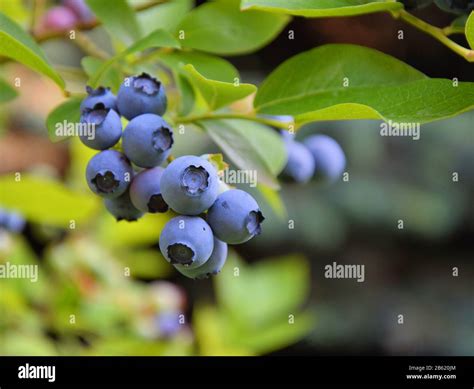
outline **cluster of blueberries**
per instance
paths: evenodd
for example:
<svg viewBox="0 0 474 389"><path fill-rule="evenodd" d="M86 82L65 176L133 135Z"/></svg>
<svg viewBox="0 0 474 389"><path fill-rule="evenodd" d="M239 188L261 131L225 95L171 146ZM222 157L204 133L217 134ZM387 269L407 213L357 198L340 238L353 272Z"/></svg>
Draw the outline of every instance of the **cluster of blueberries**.
<svg viewBox="0 0 474 389"><path fill-rule="evenodd" d="M474 0L399 0L404 4L407 9L418 9L423 8L429 5L434 1L437 6L441 9L448 12L458 14L468 14L474 10Z"/></svg>
<svg viewBox="0 0 474 389"><path fill-rule="evenodd" d="M95 135L92 139L84 135L79 138L86 146L101 151L90 159L86 169L87 184L94 193L104 198L105 207L118 220L135 221L145 213L163 213L170 209L179 214L166 224L161 234L159 242L162 255L181 273L191 278L202 278L219 272L227 258L227 244L238 244L246 242L261 231L261 223L264 219L257 203L247 192L236 189L223 190L217 170L209 160L196 156L183 156L173 160L164 168L159 166L168 159L173 143L173 130L162 117L167 107L167 100L164 88L160 81L145 73L125 79L115 97L108 88L100 87L96 89L87 88L88 95L81 104L81 122L95 127ZM122 133L122 121L120 116L124 116L129 121ZM117 145L120 139L122 152L111 148Z"/></svg>
<svg viewBox="0 0 474 389"><path fill-rule="evenodd" d="M320 181L332 182L339 178L343 172L346 165L346 160L344 152L336 140L326 135L320 134L312 135L308 137L301 142L295 140L294 135L286 131L281 131L288 157L286 165L282 173L282 177L298 183L306 183L313 177Z"/></svg>
<svg viewBox="0 0 474 389"><path fill-rule="evenodd" d="M85 2L84 0L62 0L60 5L54 6L47 10L42 19L40 27L45 31L67 31L75 28L78 24L89 23L94 20L94 16L92 12Z"/></svg>
<svg viewBox="0 0 474 389"><path fill-rule="evenodd" d="M0 230L3 229L10 232L15 233L20 233L25 228L26 222L24 218L20 214L16 212L10 211L0 208Z"/></svg>

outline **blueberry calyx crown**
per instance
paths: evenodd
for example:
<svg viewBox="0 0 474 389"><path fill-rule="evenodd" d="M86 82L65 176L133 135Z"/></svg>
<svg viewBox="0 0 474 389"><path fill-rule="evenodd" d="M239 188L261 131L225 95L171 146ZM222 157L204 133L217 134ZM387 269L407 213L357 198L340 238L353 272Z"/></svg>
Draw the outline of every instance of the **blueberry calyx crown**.
<svg viewBox="0 0 474 389"><path fill-rule="evenodd" d="M251 211L247 217L246 222L246 227L248 232L253 236L258 235L261 233L261 224L265 219L263 215L260 210L255 210L257 211Z"/></svg>
<svg viewBox="0 0 474 389"><path fill-rule="evenodd" d="M92 109L88 108L85 109L83 114L83 118L85 122L97 125L99 125L104 121L110 110L110 108L106 108L104 104L102 103L96 103Z"/></svg>
<svg viewBox="0 0 474 389"><path fill-rule="evenodd" d="M206 169L201 166L189 165L183 172L181 179L181 186L188 194L193 195L198 195L202 193L208 189L209 185L209 180L210 176Z"/></svg>
<svg viewBox="0 0 474 389"><path fill-rule="evenodd" d="M159 91L161 87L161 82L155 78L144 72L138 76L133 79L133 86L136 90L151 96L152 95L156 95Z"/></svg>
<svg viewBox="0 0 474 389"><path fill-rule="evenodd" d="M155 194L151 196L147 205L148 209L150 213L166 213L169 207L164 200L161 194Z"/></svg>
<svg viewBox="0 0 474 389"><path fill-rule="evenodd" d="M86 86L86 91L89 96L101 96L105 94L109 91L110 91L110 88L101 86L95 89L89 86Z"/></svg>
<svg viewBox="0 0 474 389"><path fill-rule="evenodd" d="M181 243L176 243L168 246L168 255L170 259L171 264L179 264L187 266L193 263L193 259L195 255L194 251L186 245Z"/></svg>
<svg viewBox="0 0 474 389"><path fill-rule="evenodd" d="M120 182L115 179L115 175L110 171L107 171L103 173L98 173L91 181L97 189L97 192L107 194L111 193L119 186Z"/></svg>
<svg viewBox="0 0 474 389"><path fill-rule="evenodd" d="M171 130L168 128L163 126L155 130L152 135L153 148L158 151L163 152L170 149L174 142Z"/></svg>

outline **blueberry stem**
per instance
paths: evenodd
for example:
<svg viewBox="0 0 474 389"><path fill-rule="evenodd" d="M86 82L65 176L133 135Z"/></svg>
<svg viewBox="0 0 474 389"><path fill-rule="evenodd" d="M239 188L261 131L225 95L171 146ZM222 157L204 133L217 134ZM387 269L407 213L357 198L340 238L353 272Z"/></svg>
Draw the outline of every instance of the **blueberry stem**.
<svg viewBox="0 0 474 389"><path fill-rule="evenodd" d="M416 28L430 35L449 48L456 53L464 58L469 62L474 62L474 51L466 48L458 44L452 40L447 36L451 33L454 33L452 29L446 28L445 29L434 26L420 19L408 12L404 10L397 11L392 11L391 14L394 18L402 20Z"/></svg>
<svg viewBox="0 0 474 389"><path fill-rule="evenodd" d="M206 114L197 116L179 117L175 119L175 122L179 124L193 123L206 120L234 119L247 120L283 129L288 129L290 125L294 125L293 122L284 121L258 116L254 114L223 113L219 114L215 113Z"/></svg>

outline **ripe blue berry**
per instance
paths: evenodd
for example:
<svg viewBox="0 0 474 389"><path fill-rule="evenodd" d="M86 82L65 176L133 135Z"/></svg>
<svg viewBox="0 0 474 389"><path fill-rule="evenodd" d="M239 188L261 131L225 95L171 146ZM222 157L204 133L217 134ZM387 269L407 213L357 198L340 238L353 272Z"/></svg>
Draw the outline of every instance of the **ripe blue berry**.
<svg viewBox="0 0 474 389"><path fill-rule="evenodd" d="M133 175L133 170L131 165L127 158L120 152L113 150L105 150L92 157L87 166L86 171L86 178L89 186L92 191L100 196L107 198L116 198L123 194L128 188Z"/></svg>
<svg viewBox="0 0 474 389"><path fill-rule="evenodd" d="M230 244L237 244L245 242L261 232L261 224L264 218L255 199L249 194L244 191L236 189L232 189L219 195L213 206L209 210L207 216L207 220L215 235L221 240Z"/></svg>
<svg viewBox="0 0 474 389"><path fill-rule="evenodd" d="M166 312L160 312L155 318L155 324L160 336L164 338L169 338L176 334L181 329L181 325L179 319L179 312L164 311Z"/></svg>
<svg viewBox="0 0 474 389"><path fill-rule="evenodd" d="M163 173L161 181L161 188L163 197L166 203L176 212L187 215L198 215L208 209L214 202L218 194L219 186L219 181L217 172L213 165L202 158L194 156L182 156L173 161L168 165Z"/></svg>
<svg viewBox="0 0 474 389"><path fill-rule="evenodd" d="M165 113L167 106L167 100L164 88L161 82L145 73L140 74L142 75L127 78L122 84L117 95L117 101L119 112L129 120L146 113L156 114L161 116Z"/></svg>
<svg viewBox="0 0 474 389"><path fill-rule="evenodd" d="M343 172L346 164L345 154L339 144L331 137L324 135L312 135L305 139L303 143L311 152L315 161L315 177L329 181L333 181L339 178Z"/></svg>
<svg viewBox="0 0 474 389"><path fill-rule="evenodd" d="M81 116L81 123L83 123L94 126L93 136L91 140L88 135L80 135L81 142L91 148L98 150L105 150L115 145L119 140L122 134L122 125L120 117L114 109L106 109L102 103L98 103L92 110L86 109Z"/></svg>
<svg viewBox="0 0 474 389"><path fill-rule="evenodd" d="M182 266L191 269L201 266L208 260L212 253L213 249L213 236L211 228L202 218L189 216L178 216L168 221L161 233L159 241L160 250L167 261L176 266Z"/></svg>
<svg viewBox="0 0 474 389"><path fill-rule="evenodd" d="M108 109L112 109L117 111L116 98L110 90L110 88L98 87L96 90L88 86L86 88L88 95L81 103L80 108L81 112L85 112L87 109L92 110L98 104L103 104L104 108Z"/></svg>
<svg viewBox="0 0 474 389"><path fill-rule="evenodd" d="M284 138L284 141L288 157L286 165L282 173L283 176L299 183L304 183L309 181L313 176L315 169L315 162L312 154L305 145L297 141L288 138Z"/></svg>
<svg viewBox="0 0 474 389"><path fill-rule="evenodd" d="M189 278L194 279L203 279L219 273L224 265L226 261L228 252L228 247L226 243L214 237L214 248L212 253L209 259L202 265L194 269L185 268L182 266L176 266L176 269L182 274Z"/></svg>
<svg viewBox="0 0 474 389"><path fill-rule="evenodd" d="M448 12L456 14L468 14L474 10L474 0L435 0L436 5L441 9Z"/></svg>
<svg viewBox="0 0 474 389"><path fill-rule="evenodd" d="M0 208L0 228L3 228L11 232L16 233L20 233L24 228L26 224L25 220L19 213L11 211L7 211Z"/></svg>
<svg viewBox="0 0 474 389"><path fill-rule="evenodd" d="M138 166L146 168L154 167L162 163L169 155L173 142L173 133L170 126L159 116L154 114L143 114L132 119L128 124L123 133L123 139L122 143L124 152L131 161Z"/></svg>
<svg viewBox="0 0 474 389"><path fill-rule="evenodd" d="M161 179L164 169L161 167L156 167L150 169L144 170L134 177L130 187L130 194L131 200L135 207L144 212L157 213L163 213L168 210L168 206L162 196L160 186Z"/></svg>
<svg viewBox="0 0 474 389"><path fill-rule="evenodd" d="M135 221L142 217L143 213L139 210L135 208L130 199L129 191L128 190L123 194L116 198L105 198L104 202L106 209L119 221L123 220L130 221Z"/></svg>
<svg viewBox="0 0 474 389"><path fill-rule="evenodd" d="M78 18L74 12L70 9L64 6L57 6L49 9L44 16L42 21L42 25L45 30L60 31L67 31L74 28L78 22Z"/></svg>

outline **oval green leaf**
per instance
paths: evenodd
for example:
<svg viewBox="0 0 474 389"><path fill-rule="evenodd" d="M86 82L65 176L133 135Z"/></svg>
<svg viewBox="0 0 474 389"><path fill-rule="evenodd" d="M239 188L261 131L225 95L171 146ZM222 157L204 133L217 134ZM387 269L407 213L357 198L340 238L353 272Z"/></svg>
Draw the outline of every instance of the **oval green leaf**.
<svg viewBox="0 0 474 389"><path fill-rule="evenodd" d="M81 99L77 98L72 98L58 106L52 111L51 111L46 120L46 124L49 136L52 141L56 142L67 139L74 135L72 131L68 134L68 128L72 128L76 123L79 123L80 117L80 107Z"/></svg>
<svg viewBox="0 0 474 389"><path fill-rule="evenodd" d="M391 11L403 8L403 4L399 2L360 0L301 0L297 1L279 0L242 0L241 7L243 10L252 9L298 16L313 17L325 17L350 16L385 11Z"/></svg>
<svg viewBox="0 0 474 389"><path fill-rule="evenodd" d="M472 50L473 48L474 50L474 10L469 16L466 23L465 28L465 34L468 42Z"/></svg>
<svg viewBox="0 0 474 389"><path fill-rule="evenodd" d="M223 107L235 101L237 101L253 93L257 90L255 85L242 83L236 84L213 80L210 80L201 75L192 65L186 65L182 68L186 73L192 85L196 88L207 103L210 109L213 110Z"/></svg>
<svg viewBox="0 0 474 389"><path fill-rule="evenodd" d="M52 80L62 89L66 86L63 80L50 64L41 49L25 31L17 24L5 15L0 12L0 56L4 56L19 62L32 69L48 77Z"/></svg>
<svg viewBox="0 0 474 389"><path fill-rule="evenodd" d="M9 85L8 83L1 79L0 80L0 103L6 102L11 100L17 97L18 94L16 90Z"/></svg>
<svg viewBox="0 0 474 389"><path fill-rule="evenodd" d="M227 0L225 1L214 1L203 4L187 14L177 28L178 35L183 34L182 46L222 55L238 55L253 52L264 46L276 37L291 19L285 15L279 15L258 11L240 12L238 0Z"/></svg>
<svg viewBox="0 0 474 389"><path fill-rule="evenodd" d="M200 74L209 79L226 82L234 82L234 79L239 77L239 74L236 68L229 62L222 58L208 54L192 51L173 51L168 53L164 53L160 55L159 60L168 67L173 70L178 68L182 65L191 64Z"/></svg>
<svg viewBox="0 0 474 389"><path fill-rule="evenodd" d="M276 177L284 167L287 158L284 144L280 136L270 128L261 124L244 120L207 120L200 123L212 139L222 150L229 160L230 160L239 168L243 170L256 171L257 177L257 182L268 186L274 189L278 189L279 187Z"/></svg>
<svg viewBox="0 0 474 389"><path fill-rule="evenodd" d="M300 54L291 58L278 67L265 81L258 91L255 101L256 110L260 113L275 115L293 115L298 124L319 120L380 119L402 122L412 122L423 123L456 115L474 107L474 83L454 83L450 80L430 79L420 72L398 60L375 50L353 45L340 45L336 44L323 46Z"/></svg>
<svg viewBox="0 0 474 389"><path fill-rule="evenodd" d="M86 2L98 19L101 21L111 37L115 38L128 45L137 40L141 37L141 33L139 25L137 21L135 13L126 0L114 0L113 2L101 0L86 0Z"/></svg>
<svg viewBox="0 0 474 389"><path fill-rule="evenodd" d="M0 177L0 204L6 207L17 211L24 215L28 220L38 223L63 228L68 228L71 220L74 220L79 229L81 224L85 223L93 217L97 211L100 203L91 195L73 191L69 189L59 182L49 179L26 174L21 174L21 180L17 181L15 175L9 174Z"/></svg>

